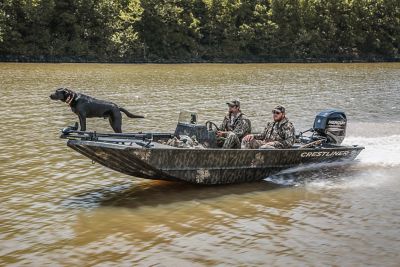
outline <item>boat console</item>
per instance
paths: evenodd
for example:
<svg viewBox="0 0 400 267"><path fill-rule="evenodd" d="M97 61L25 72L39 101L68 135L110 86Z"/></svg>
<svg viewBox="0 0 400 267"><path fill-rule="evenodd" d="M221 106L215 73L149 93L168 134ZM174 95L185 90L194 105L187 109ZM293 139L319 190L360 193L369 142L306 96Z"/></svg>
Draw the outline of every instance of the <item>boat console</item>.
<svg viewBox="0 0 400 267"><path fill-rule="evenodd" d="M194 137L199 143L208 148L217 148L217 141L215 132L212 127L213 124L216 130L219 128L213 123L209 121L204 124L197 124L197 112L181 111L179 117L176 129L175 130L174 135L179 138L181 136L188 136L192 138Z"/></svg>

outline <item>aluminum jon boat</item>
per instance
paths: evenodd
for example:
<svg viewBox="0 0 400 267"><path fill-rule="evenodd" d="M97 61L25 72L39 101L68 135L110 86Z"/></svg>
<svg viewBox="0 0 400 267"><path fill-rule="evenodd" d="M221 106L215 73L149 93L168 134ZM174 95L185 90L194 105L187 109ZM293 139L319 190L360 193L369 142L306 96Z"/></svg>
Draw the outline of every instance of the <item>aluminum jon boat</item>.
<svg viewBox="0 0 400 267"><path fill-rule="evenodd" d="M181 112L175 133L140 133L118 134L105 134L93 132L82 132L77 130L77 126L64 128L60 137L68 140L67 145L93 161L119 172L136 177L148 179L174 181L182 181L200 184L227 184L259 181L282 170L301 165L315 163L341 161L353 161L364 148L356 145L348 146L341 145L345 136L347 121L345 113L337 110L325 110L316 116L313 127L307 131L308 135L304 132L297 135L296 145L289 149L224 149L218 148L215 133L216 125L208 120L205 125L197 124L197 113ZM174 138L185 145L188 136L197 140L201 148L193 147L187 145L183 147L167 145L167 141Z"/></svg>

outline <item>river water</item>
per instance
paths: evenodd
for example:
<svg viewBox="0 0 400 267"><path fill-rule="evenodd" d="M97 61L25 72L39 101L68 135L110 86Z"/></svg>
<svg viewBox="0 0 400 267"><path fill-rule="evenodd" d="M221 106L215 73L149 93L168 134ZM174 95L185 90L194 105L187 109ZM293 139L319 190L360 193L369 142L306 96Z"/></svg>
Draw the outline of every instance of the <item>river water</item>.
<svg viewBox="0 0 400 267"><path fill-rule="evenodd" d="M12 64L0 64L1 135L0 143L0 266L215 266L400 266L400 64L327 64L159 65L59 64ZM275 104L284 104L298 131L311 127L316 112L326 108L340 108L346 110L349 121L346 143L366 146L354 164L347 166L295 168L258 183L223 186L205 186L144 180L124 175L104 168L66 147L65 141L58 138L60 129L78 120L65 103L51 101L48 95L62 85L95 97L115 102L136 114L146 114L146 119L129 119L124 115L123 131L173 130L180 110L198 111L201 121L221 121L226 111L226 100L240 99L243 111L251 118L254 130L260 130L270 118L270 112ZM88 130L111 131L106 119L94 118L88 120Z"/></svg>

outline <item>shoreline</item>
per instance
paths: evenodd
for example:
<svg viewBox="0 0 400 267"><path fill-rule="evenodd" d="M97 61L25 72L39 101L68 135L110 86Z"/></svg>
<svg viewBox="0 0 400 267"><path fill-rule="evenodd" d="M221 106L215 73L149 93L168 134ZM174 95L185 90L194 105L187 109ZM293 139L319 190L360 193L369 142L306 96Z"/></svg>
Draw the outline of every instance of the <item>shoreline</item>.
<svg viewBox="0 0 400 267"><path fill-rule="evenodd" d="M69 56L56 57L44 56L22 56L0 55L0 62L3 63L88 63L111 64L240 64L285 63L305 63L303 64L312 63L387 63L400 62L400 57L398 58L392 57L390 58L374 56L358 57L331 57L309 58L284 58L280 57L262 58L237 58L233 59L217 58L208 60L195 58L191 59L170 59L148 60L127 60L117 59L103 60L92 58Z"/></svg>

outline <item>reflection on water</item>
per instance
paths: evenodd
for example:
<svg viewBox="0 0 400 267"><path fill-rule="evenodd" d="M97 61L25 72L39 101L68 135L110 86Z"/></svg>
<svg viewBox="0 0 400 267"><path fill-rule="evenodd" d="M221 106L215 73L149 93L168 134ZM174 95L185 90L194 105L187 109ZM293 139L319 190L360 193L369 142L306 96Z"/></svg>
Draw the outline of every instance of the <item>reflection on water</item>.
<svg viewBox="0 0 400 267"><path fill-rule="evenodd" d="M110 187L98 188L74 195L63 203L67 206L71 206L75 207L81 205L85 207L93 205L110 206L116 206L134 208L145 206L156 206L161 204L172 204L176 202L194 201L220 197L228 195L241 195L249 193L264 192L281 187L279 185L263 182L253 183L241 185L209 186L175 182L157 181L152 181L148 182L143 182L133 187L130 183L118 184L114 184Z"/></svg>
<svg viewBox="0 0 400 267"><path fill-rule="evenodd" d="M0 265L32 266L83 265L123 266L142 265L180 266L205 265L336 265L353 266L364 265L397 266L399 261L400 172L400 104L400 64L308 64L173 65L41 64L0 64L0 112L2 116L0 166ZM123 118L124 131L151 130L173 130L180 109L199 111L201 121L211 120L218 121L224 116L226 99L240 98L245 113L253 120L254 128L261 129L270 116L270 110L277 102L285 105L298 131L309 128L316 113L323 108L337 107L346 110L350 121L346 143L366 146L355 164L330 166L318 165L291 169L259 183L223 186L200 186L188 184L141 180L108 170L67 148L64 141L57 138L59 129L78 120L65 104L51 101L47 96L59 86L67 86L98 98L114 101L134 113L143 113L148 116L142 120ZM88 119L88 129L111 132L107 119Z"/></svg>

